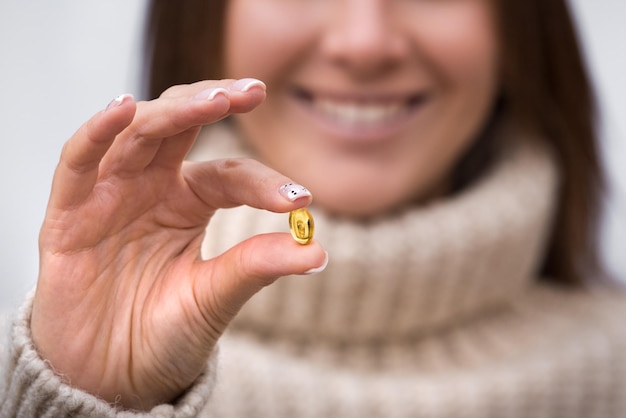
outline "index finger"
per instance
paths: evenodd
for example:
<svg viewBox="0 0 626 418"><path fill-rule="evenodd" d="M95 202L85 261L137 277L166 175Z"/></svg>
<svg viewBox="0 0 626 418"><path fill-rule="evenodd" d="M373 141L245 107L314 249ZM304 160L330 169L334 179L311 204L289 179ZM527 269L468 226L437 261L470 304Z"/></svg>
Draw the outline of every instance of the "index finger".
<svg viewBox="0 0 626 418"><path fill-rule="evenodd" d="M243 205L280 213L303 207L311 203L313 195L304 187L294 182L289 178L255 160L246 158L225 159L200 162L187 162L185 166L184 175L187 182L194 193L204 204L208 209L228 208Z"/></svg>

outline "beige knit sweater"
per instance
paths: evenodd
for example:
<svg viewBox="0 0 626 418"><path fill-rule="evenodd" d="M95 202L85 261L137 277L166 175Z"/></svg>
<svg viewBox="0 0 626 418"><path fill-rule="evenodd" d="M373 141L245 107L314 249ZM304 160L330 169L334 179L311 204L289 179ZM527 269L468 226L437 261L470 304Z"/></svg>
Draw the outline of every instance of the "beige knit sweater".
<svg viewBox="0 0 626 418"><path fill-rule="evenodd" d="M553 197L558 186L555 166L546 152L531 145L512 144L485 177L459 195L364 224L331 218L313 206L317 229L316 237L330 253L330 263L322 274L284 278L252 298L220 341L219 359L211 361L203 377L174 405L162 405L152 410L150 416L263 417L392 417L595 418L626 417L626 296L618 292L557 287L538 282L535 274L542 257L553 210ZM62 384L33 348L28 326L29 310L28 302L15 322L4 355L0 387L1 416L140 416L121 412L87 394ZM218 212L209 228L203 252L207 258L254 234L287 229L286 216L244 208ZM246 154L226 127L212 128L191 155L192 160Z"/></svg>

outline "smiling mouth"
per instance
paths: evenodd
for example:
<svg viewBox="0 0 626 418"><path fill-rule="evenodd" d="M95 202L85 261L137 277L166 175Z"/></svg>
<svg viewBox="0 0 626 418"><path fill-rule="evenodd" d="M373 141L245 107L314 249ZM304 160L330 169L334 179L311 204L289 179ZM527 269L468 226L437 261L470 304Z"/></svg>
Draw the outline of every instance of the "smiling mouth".
<svg viewBox="0 0 626 418"><path fill-rule="evenodd" d="M295 90L296 98L311 108L320 116L338 125L346 127L370 127L391 124L403 119L426 101L426 94L417 94L401 98L376 98L358 99L317 96L303 90Z"/></svg>

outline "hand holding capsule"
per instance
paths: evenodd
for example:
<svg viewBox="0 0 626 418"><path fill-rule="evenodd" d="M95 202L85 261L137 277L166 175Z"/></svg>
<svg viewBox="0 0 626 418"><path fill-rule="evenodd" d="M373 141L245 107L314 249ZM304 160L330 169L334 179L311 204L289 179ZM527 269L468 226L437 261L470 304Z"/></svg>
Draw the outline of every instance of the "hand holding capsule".
<svg viewBox="0 0 626 418"><path fill-rule="evenodd" d="M144 409L176 398L199 376L221 333L244 302L257 291L281 275L302 273L322 264L325 257L320 245L299 246L286 234L270 234L253 237L212 260L200 260L200 248L206 224L217 209L243 204L278 212L287 212L310 203L310 197L293 201L283 198L278 189L290 180L253 160L228 160L183 164L184 158L202 126L219 120L234 112L247 112L262 102L265 96L264 86L256 80L225 81L208 81L171 88L155 101L135 103L130 96L120 96L107 109L91 118L65 145L54 178L49 204L40 235L40 274L30 323L35 344L42 356L74 386L128 408Z"/></svg>

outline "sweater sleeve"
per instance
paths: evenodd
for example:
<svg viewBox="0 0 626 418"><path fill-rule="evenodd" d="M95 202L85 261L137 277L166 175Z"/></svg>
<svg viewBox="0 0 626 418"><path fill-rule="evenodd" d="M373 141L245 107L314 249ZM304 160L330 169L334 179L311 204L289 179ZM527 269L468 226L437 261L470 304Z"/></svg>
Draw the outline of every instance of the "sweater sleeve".
<svg viewBox="0 0 626 418"><path fill-rule="evenodd" d="M7 318L0 318L2 327L0 357L0 418L16 417L20 418L49 417L122 417L126 418L143 417L196 417L207 403L214 384L217 360L217 348L204 371L192 386L172 404L158 405L148 412L133 412L121 409L88 393L72 387L65 383L53 370L48 362L41 358L35 349L31 336L29 322L31 314L33 298L31 294L12 321Z"/></svg>

